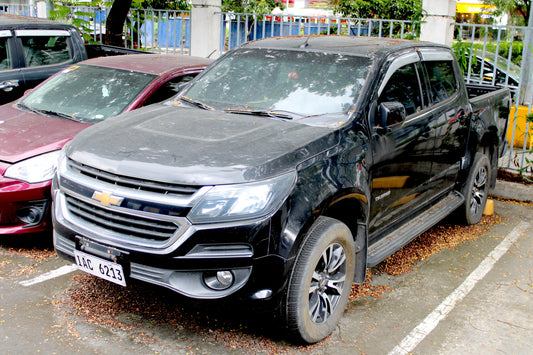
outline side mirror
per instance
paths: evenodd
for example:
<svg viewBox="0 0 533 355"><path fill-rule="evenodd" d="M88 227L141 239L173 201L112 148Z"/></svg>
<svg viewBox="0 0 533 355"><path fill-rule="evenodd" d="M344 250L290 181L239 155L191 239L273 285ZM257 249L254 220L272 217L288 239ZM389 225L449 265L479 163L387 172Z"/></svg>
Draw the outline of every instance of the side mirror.
<svg viewBox="0 0 533 355"><path fill-rule="evenodd" d="M399 102L395 101L391 102L384 102L379 105L380 125L377 127L383 128L387 128L392 125L405 121L406 115L405 107Z"/></svg>

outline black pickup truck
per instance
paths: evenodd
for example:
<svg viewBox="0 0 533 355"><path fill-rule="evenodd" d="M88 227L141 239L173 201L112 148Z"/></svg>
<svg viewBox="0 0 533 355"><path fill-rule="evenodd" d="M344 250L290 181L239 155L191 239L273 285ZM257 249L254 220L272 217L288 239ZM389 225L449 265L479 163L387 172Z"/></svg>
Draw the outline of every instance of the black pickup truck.
<svg viewBox="0 0 533 355"><path fill-rule="evenodd" d="M73 26L54 22L49 20L31 17L8 15L0 15L0 105L12 101L23 95L26 90L34 87L55 73L77 62L90 58L141 52L128 49L97 44L87 45L77 29Z"/></svg>
<svg viewBox="0 0 533 355"><path fill-rule="evenodd" d="M82 270L125 286L132 279L142 280L196 299L245 298L273 308L294 338L309 343L320 341L334 330L346 306L352 283L363 283L367 268L375 265L453 212L463 223L476 224L481 218L489 189L494 186L498 157L502 154L510 100L509 90L482 86L466 87L451 49L437 44L391 39L326 36L269 38L249 43L224 55L173 100L113 118L80 133L64 151L53 183L54 205L54 245L58 254L77 263Z"/></svg>

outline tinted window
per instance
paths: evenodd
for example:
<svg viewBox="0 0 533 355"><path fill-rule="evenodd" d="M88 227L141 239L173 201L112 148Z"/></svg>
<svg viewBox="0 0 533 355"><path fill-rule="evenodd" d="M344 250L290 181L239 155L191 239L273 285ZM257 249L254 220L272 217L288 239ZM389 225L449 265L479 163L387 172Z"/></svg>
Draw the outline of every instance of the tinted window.
<svg viewBox="0 0 533 355"><path fill-rule="evenodd" d="M27 67L32 67L62 63L70 60L71 58L68 42L66 36L48 36L21 36L20 38L22 42L26 64Z"/></svg>
<svg viewBox="0 0 533 355"><path fill-rule="evenodd" d="M452 61L426 61L424 65L428 74L430 86L430 95L433 102L439 102L453 95L458 90L457 83L454 73Z"/></svg>
<svg viewBox="0 0 533 355"><path fill-rule="evenodd" d="M404 105L407 115L414 114L422 109L422 102L418 78L414 64L409 64L398 69L391 77L387 83L380 97L379 102L391 102L396 101L401 103Z"/></svg>
<svg viewBox="0 0 533 355"><path fill-rule="evenodd" d="M4 37L0 39L0 70L9 69L11 66L9 58L8 38Z"/></svg>
<svg viewBox="0 0 533 355"><path fill-rule="evenodd" d="M187 75L181 76L168 81L155 90L143 104L145 106L166 100L178 94L179 91L182 84L186 83L194 78L198 74L189 74Z"/></svg>

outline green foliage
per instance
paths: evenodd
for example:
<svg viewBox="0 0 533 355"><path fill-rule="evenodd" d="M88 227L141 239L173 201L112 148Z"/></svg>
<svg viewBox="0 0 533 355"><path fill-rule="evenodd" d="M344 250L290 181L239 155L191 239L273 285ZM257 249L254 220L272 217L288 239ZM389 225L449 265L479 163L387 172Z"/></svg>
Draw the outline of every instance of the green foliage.
<svg viewBox="0 0 533 355"><path fill-rule="evenodd" d="M54 9L50 11L49 15L52 20L60 22L72 24L74 26L79 30L82 36L87 43L99 43L96 41L94 41L91 35L94 31L91 27L91 22L86 19L89 18L94 14L88 12L80 11L72 11L71 6L97 6L98 2L85 3L70 2L68 6L61 3L54 3Z"/></svg>
<svg viewBox="0 0 533 355"><path fill-rule="evenodd" d="M476 65L477 61L476 54L476 47L472 48L471 43L459 41L452 44L452 48L458 61L458 62L463 74L467 73L470 57L472 57L472 65Z"/></svg>
<svg viewBox="0 0 533 355"><path fill-rule="evenodd" d="M345 17L389 19L417 21L421 20L423 13L422 4L422 0L404 0L400 1L396 0L330 0L335 11Z"/></svg>
<svg viewBox="0 0 533 355"><path fill-rule="evenodd" d="M515 41L512 42L512 49L511 46L511 42L507 41L501 41L498 47L498 55L504 58L508 58L510 47L512 52L511 57L511 61L515 64L519 66L521 65L521 62L523 50L523 42ZM488 42L485 46L486 51L493 53L497 52L496 51L496 43ZM483 51L483 43L475 43L474 48L481 52Z"/></svg>
<svg viewBox="0 0 533 355"><path fill-rule="evenodd" d="M132 7L138 9L150 9L171 10L191 10L191 4L186 0L132 0Z"/></svg>
<svg viewBox="0 0 533 355"><path fill-rule="evenodd" d="M499 16L503 13L507 13L513 16L519 15L520 20L516 25L523 25L528 26L529 14L531 10L531 0L483 0L484 4L488 5L492 5L496 7L495 15Z"/></svg>
<svg viewBox="0 0 533 355"><path fill-rule="evenodd" d="M222 12L247 13L263 14L267 14L271 13L274 8L278 7L284 10L284 6L282 2L277 2L277 0L259 0L255 1L239 0L222 0L222 6L221 8Z"/></svg>

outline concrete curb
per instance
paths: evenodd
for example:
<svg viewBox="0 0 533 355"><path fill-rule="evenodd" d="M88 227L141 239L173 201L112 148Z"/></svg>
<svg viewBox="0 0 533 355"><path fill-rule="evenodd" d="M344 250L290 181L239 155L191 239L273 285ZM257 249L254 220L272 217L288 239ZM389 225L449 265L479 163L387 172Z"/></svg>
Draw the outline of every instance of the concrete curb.
<svg viewBox="0 0 533 355"><path fill-rule="evenodd" d="M497 198L504 199L508 199L520 201L525 202L533 202L533 185L528 185L517 183L500 180L497 180L495 188L490 195Z"/></svg>

